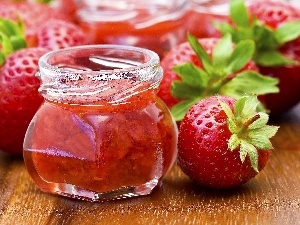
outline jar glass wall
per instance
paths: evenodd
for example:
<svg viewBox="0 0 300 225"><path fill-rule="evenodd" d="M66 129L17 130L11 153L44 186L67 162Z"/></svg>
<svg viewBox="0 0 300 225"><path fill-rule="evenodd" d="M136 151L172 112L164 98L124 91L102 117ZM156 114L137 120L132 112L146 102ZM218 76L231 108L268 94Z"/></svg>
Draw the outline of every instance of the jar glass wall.
<svg viewBox="0 0 300 225"><path fill-rule="evenodd" d="M162 72L157 54L145 49L126 46L105 45L75 47L48 53L41 58L39 64L40 69L39 73L42 83L40 90L45 100L33 119L27 131L24 142L24 160L29 173L39 188L43 191L91 201L101 201L149 194L158 185L175 161L177 150L177 128L168 109L156 95L159 84L162 78Z"/></svg>
<svg viewBox="0 0 300 225"><path fill-rule="evenodd" d="M219 31L215 28L213 24L214 22L229 21L229 0L190 0L189 13L187 14L189 23L187 23L187 30L193 35L199 38L216 37L220 37L221 35Z"/></svg>
<svg viewBox="0 0 300 225"><path fill-rule="evenodd" d="M185 15L189 2L185 0L110 0L92 1L90 0L76 1L77 7L75 18L77 22L85 31L88 43L97 44L116 44L136 46L146 48L155 51L162 58L165 53L178 44L186 40Z"/></svg>

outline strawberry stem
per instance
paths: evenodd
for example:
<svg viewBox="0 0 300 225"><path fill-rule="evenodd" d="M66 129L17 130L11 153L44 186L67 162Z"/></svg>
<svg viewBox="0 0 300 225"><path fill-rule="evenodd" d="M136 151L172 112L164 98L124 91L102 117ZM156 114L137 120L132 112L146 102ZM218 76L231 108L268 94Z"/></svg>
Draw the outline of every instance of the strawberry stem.
<svg viewBox="0 0 300 225"><path fill-rule="evenodd" d="M240 158L243 163L247 155L248 155L253 169L258 173L258 150L269 150L273 148L271 143L269 139L275 135L279 127L271 126L267 125L268 120L269 118L268 114L261 112L257 113L256 110L258 103L257 96L252 96L248 97L243 97L237 100L233 112L231 109L225 102L219 102L222 108L228 117L227 122L228 128L232 134L228 142L228 149L231 151L239 149L240 153Z"/></svg>
<svg viewBox="0 0 300 225"><path fill-rule="evenodd" d="M260 118L260 115L259 114L255 114L255 115L247 120L243 125L246 127L248 127L254 122Z"/></svg>

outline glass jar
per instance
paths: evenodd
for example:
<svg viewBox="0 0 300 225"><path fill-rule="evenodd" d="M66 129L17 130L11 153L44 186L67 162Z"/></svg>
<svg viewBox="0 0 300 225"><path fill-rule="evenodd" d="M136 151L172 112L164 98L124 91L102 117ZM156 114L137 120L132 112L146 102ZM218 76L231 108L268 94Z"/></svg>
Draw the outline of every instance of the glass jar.
<svg viewBox="0 0 300 225"><path fill-rule="evenodd" d="M221 33L215 28L213 23L216 22L229 21L229 0L190 0L189 10L188 17L187 30L193 35L199 38L217 37L221 37Z"/></svg>
<svg viewBox="0 0 300 225"><path fill-rule="evenodd" d="M188 0L111 0L103 0L99 1L83 0L77 1L76 22L82 27L86 34L87 42L93 44L116 44L136 46L146 48L156 52L161 58L173 47L186 40L185 17L185 13L187 12Z"/></svg>
<svg viewBox="0 0 300 225"><path fill-rule="evenodd" d="M149 194L157 186L174 163L177 151L177 127L168 109L156 95L158 87L162 78L162 70L159 64L159 58L157 54L149 50L134 47L111 45L92 45L69 48L51 52L40 58L39 65L40 69L38 75L42 81L40 92L45 100L31 122L27 131L24 142L24 160L28 171L38 187L43 191L91 201L101 201Z"/></svg>

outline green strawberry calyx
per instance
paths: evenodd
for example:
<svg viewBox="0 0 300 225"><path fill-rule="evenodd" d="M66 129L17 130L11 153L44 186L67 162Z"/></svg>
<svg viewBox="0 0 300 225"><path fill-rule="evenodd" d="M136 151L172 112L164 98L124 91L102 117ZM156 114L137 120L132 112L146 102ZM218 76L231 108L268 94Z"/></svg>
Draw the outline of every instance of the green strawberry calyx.
<svg viewBox="0 0 300 225"><path fill-rule="evenodd" d="M230 17L234 24L232 24L225 22L215 23L215 27L224 35L228 33L232 35L233 42L237 43L240 41L247 39L253 40L255 42L256 50L253 59L257 65L264 66L284 66L288 65L297 64L298 62L288 58L283 55L279 50L281 46L300 37L300 21L296 21L286 22L281 25L276 29L274 29L266 25L261 21L255 18L250 18L246 7L243 0L230 0Z"/></svg>
<svg viewBox="0 0 300 225"><path fill-rule="evenodd" d="M24 24L20 19L16 22L12 21L12 20L0 18L0 66L4 63L7 56L19 49L26 48L27 45L25 37L25 28Z"/></svg>
<svg viewBox="0 0 300 225"><path fill-rule="evenodd" d="M237 99L246 95L261 95L269 93L277 93L279 90L277 86L278 82L278 79L264 76L253 70L243 70L243 68L251 59L255 50L254 42L251 40L244 40L240 42L233 49L233 45L231 35L227 34L217 43L213 50L211 58L195 37L189 34L188 35L188 41L194 51L203 64L203 69L190 62L172 67L175 72L181 79L172 82L171 87L171 95L182 101L172 107L171 111L176 121L180 121L184 116L191 106L205 97L212 96L217 94L230 96ZM261 108L264 108L261 103Z"/></svg>
<svg viewBox="0 0 300 225"><path fill-rule="evenodd" d="M53 2L53 0L36 0L36 2L44 4L49 4Z"/></svg>
<svg viewBox="0 0 300 225"><path fill-rule="evenodd" d="M220 106L227 116L227 124L229 129L232 134L228 142L228 150L233 151L239 149L240 158L243 163L248 155L249 157L252 168L257 172L259 171L258 164L258 149L263 150L269 150L273 149L272 143L269 139L275 135L279 127L275 126L267 125L269 118L269 114L262 112L257 112L257 108L259 103L256 96L246 96L242 97L237 100L233 112L227 104L219 100Z"/></svg>

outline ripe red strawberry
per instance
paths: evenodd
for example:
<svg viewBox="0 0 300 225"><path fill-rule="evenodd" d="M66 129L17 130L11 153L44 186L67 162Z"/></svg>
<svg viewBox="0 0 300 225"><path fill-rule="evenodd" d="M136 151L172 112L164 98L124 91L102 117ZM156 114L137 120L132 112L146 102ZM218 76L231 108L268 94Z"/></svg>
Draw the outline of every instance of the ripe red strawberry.
<svg viewBox="0 0 300 225"><path fill-rule="evenodd" d="M44 54L48 52L48 50L44 48L28 48L26 49L19 50L7 57L4 64L0 67L0 149L11 154L21 155L23 148L22 146L25 133L30 121L43 100L42 96L37 92L40 85L40 80L35 75L38 70L38 59Z"/></svg>
<svg viewBox="0 0 300 225"><path fill-rule="evenodd" d="M83 34L76 30L76 27L64 22L56 20L49 22L49 29L43 27L41 36L44 38L42 43L43 47L28 48L24 36L24 30L21 22L14 23L14 22L0 18L0 107L0 149L13 154L22 154L22 146L25 133L28 125L43 99L38 90L40 83L39 79L34 76L38 70L38 62L39 58L51 49L56 49L81 44ZM59 30L56 25L60 26ZM48 35L49 39L45 39ZM63 33L56 33L55 31Z"/></svg>
<svg viewBox="0 0 300 225"><path fill-rule="evenodd" d="M231 188L239 186L247 182L258 174L265 166L268 160L272 146L269 140L277 132L278 127L267 125L268 119L268 115L264 113L257 113L256 109L258 102L255 96L241 98L237 101L231 97L221 96L212 96L202 100L194 105L185 116L180 125L178 141L178 164L189 177L200 185L215 188Z"/></svg>
<svg viewBox="0 0 300 225"><path fill-rule="evenodd" d="M62 19L64 20L68 18L65 15L49 5L35 2L25 1L18 2L14 1L0 1L0 18L10 19L14 21L18 21L20 19L25 25L25 29L27 42L28 46L35 46L35 34L38 29L42 25L47 21L54 18L57 19Z"/></svg>
<svg viewBox="0 0 300 225"><path fill-rule="evenodd" d="M287 111L300 102L300 90L298 86L300 79L300 13L299 9L295 8L287 2L270 0L261 1L257 0L251 1L247 7L243 4L243 0L235 0L230 2L232 25L228 23L222 23L218 26L223 34L230 33L233 37L234 42L237 43L242 40L249 39L253 40L256 45L256 51L254 59L262 74L268 75L272 77L276 77L280 79L279 86L280 92L275 94L266 95L266 105L270 110L272 115L279 115Z"/></svg>
<svg viewBox="0 0 300 225"><path fill-rule="evenodd" d="M201 59L197 57L196 53L193 49L189 42L184 42L171 50L161 61L161 65L164 70L164 76L160 86L160 89L158 94L161 99L163 99L167 106L171 108L176 104L180 102L180 99L176 99L171 92L171 88L173 81L178 80L182 80L178 74L174 69L175 66L181 65L185 63L191 63L200 68L203 68L202 61ZM221 39L217 38L202 38L198 40L201 45L210 57L212 57L212 52L214 48ZM245 66L243 70L249 70L258 71L258 69L253 61L249 60Z"/></svg>
<svg viewBox="0 0 300 225"><path fill-rule="evenodd" d="M13 20L16 21L20 18L24 22L28 30L29 29L35 29L40 26L45 22L49 20L54 18L57 19L66 19L65 15L49 5L35 2L25 1L0 1L0 17Z"/></svg>
<svg viewBox="0 0 300 225"><path fill-rule="evenodd" d="M299 20L300 16L300 10L287 3L287 1L269 0L265 1L257 0L251 0L247 6L250 13L253 18L254 16L266 25L274 29L278 28L281 25L288 21L295 21Z"/></svg>
<svg viewBox="0 0 300 225"><path fill-rule="evenodd" d="M181 120L188 109L194 104L205 97L217 94L228 95L237 98L247 94L252 94L263 95L267 93L273 93L278 91L277 85L277 80L269 77L260 75L257 71L258 70L253 61L251 61L254 51L254 45L252 41L244 41L235 46L232 44L230 35L225 36L221 39L216 38L204 39L197 39L188 34L188 43L184 43L171 50L164 58L161 63L164 70L164 75L158 95L167 105L171 110L176 120Z"/></svg>
<svg viewBox="0 0 300 225"><path fill-rule="evenodd" d="M48 48L52 50L56 50L68 47L74 46L81 45L85 44L85 40L83 31L76 25L72 23L66 21L55 19L53 19L46 22L41 26L39 28L37 31L37 44L39 47L43 47Z"/></svg>

